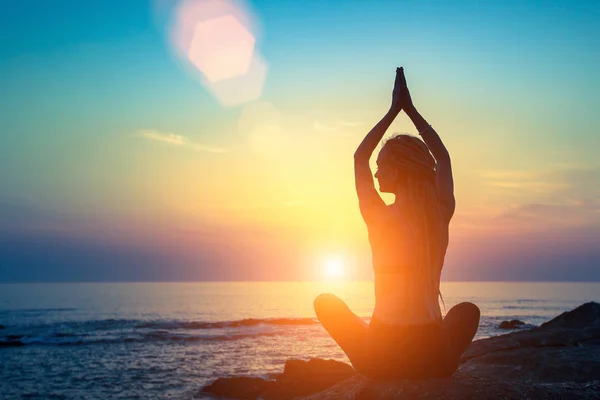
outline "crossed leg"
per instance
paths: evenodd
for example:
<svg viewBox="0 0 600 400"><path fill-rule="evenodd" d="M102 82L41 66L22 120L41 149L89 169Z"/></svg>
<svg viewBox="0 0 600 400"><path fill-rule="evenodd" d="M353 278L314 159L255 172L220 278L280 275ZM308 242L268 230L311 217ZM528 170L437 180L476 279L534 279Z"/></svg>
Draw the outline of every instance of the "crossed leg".
<svg viewBox="0 0 600 400"><path fill-rule="evenodd" d="M480 318L480 310L475 304L468 302L463 302L456 305L450 309L443 320L449 339L450 345L453 350L457 361L462 355L471 342L477 331Z"/></svg>
<svg viewBox="0 0 600 400"><path fill-rule="evenodd" d="M368 368L368 354L365 354L365 344L367 340L369 325L351 311L343 301L333 294L326 293L318 296L314 301L314 306L317 317L323 326L345 353L356 370L360 372ZM464 302L456 305L450 309L443 320L455 358L458 361L463 353L469 345L477 331L480 317L480 310L474 303Z"/></svg>
<svg viewBox="0 0 600 400"><path fill-rule="evenodd" d="M316 297L314 301L314 308L318 319L327 331L345 353L356 370L359 371L365 362L364 345L367 339L368 329L368 324L350 310L348 306L338 297L329 293L324 293Z"/></svg>

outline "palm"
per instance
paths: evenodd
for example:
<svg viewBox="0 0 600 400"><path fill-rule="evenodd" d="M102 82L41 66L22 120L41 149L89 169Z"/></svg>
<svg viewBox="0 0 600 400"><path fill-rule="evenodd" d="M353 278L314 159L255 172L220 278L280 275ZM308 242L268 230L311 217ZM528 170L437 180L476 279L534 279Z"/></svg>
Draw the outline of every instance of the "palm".
<svg viewBox="0 0 600 400"><path fill-rule="evenodd" d="M401 67L396 69L396 75L393 92L392 104L392 108L397 111L399 111L403 108L407 108L412 105L412 101L408 90L404 73L403 67Z"/></svg>

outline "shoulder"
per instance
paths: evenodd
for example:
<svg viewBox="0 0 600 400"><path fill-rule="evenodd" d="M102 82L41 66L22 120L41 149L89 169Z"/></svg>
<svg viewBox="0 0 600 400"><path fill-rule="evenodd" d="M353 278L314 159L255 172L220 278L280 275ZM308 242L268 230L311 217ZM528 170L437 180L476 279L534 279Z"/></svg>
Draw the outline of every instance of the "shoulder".
<svg viewBox="0 0 600 400"><path fill-rule="evenodd" d="M454 202L450 203L443 201L438 201L437 203L438 211L443 222L447 224L449 224L454 214L455 210L455 204Z"/></svg>

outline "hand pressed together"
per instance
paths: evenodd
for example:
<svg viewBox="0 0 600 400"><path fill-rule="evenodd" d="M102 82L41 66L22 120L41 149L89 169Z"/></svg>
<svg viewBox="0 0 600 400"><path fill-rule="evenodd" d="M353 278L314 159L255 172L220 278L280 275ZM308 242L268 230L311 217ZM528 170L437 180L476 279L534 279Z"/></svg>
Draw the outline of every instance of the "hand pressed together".
<svg viewBox="0 0 600 400"><path fill-rule="evenodd" d="M392 97L392 101L391 110L399 113L402 109L406 110L413 107L412 99L406 83L403 67L396 68L396 75Z"/></svg>

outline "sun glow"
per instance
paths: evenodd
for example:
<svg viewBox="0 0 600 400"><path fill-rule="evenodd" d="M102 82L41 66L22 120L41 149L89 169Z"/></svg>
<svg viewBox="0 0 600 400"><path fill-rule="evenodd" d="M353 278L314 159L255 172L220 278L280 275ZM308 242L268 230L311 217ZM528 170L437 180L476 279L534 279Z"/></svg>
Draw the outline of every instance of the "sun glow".
<svg viewBox="0 0 600 400"><path fill-rule="evenodd" d="M326 279L331 280L341 280L344 276L344 263L342 258L337 256L327 258L325 261L324 266L324 274Z"/></svg>

